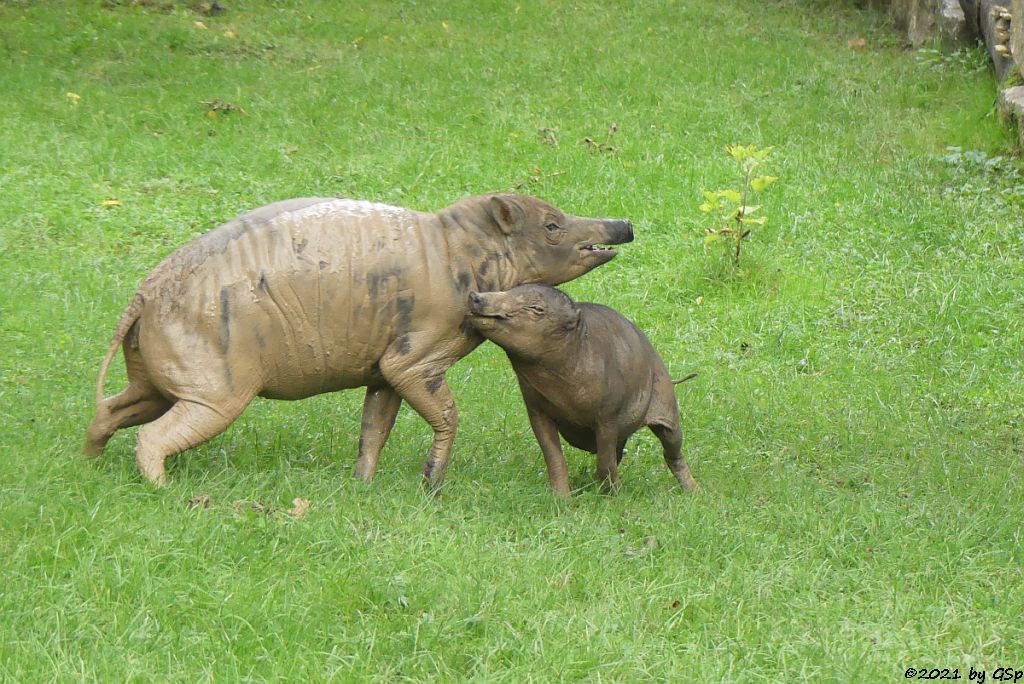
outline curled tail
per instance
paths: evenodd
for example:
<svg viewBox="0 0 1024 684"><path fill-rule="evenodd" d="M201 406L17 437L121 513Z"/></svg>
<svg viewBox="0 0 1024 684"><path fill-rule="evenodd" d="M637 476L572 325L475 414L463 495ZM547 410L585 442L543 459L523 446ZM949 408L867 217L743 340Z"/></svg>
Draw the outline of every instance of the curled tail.
<svg viewBox="0 0 1024 684"><path fill-rule="evenodd" d="M682 383L697 377L698 373L693 372L677 380L673 380L671 384L676 385Z"/></svg>
<svg viewBox="0 0 1024 684"><path fill-rule="evenodd" d="M136 293L122 314L105 357L102 362L96 388L95 401L98 406L104 398L103 390L105 377L110 364L118 349L131 327L140 317L144 303L144 299L140 291Z"/></svg>

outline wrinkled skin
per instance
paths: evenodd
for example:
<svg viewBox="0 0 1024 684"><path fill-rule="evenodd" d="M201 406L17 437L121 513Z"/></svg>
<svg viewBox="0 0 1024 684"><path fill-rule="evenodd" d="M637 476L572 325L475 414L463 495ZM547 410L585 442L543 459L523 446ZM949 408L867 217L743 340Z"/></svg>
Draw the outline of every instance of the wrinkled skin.
<svg viewBox="0 0 1024 684"><path fill-rule="evenodd" d="M569 496L566 462L559 438L560 433L570 445L597 455L597 479L612 487L618 487L618 467L628 438L642 427L649 427L662 444L665 462L682 487L695 492L700 488L681 453L682 438L673 383L662 360L644 334L617 311L601 305L575 302L556 288L539 285L526 285L503 292L471 293L469 320L473 327L505 350L518 378L531 425L546 460L550 485L558 495Z"/></svg>
<svg viewBox="0 0 1024 684"><path fill-rule="evenodd" d="M278 202L244 214L171 253L145 280L121 318L101 368L96 392L97 410L86 437L85 454L98 455L115 430L140 424L135 458L142 474L157 486L165 481L165 458L206 441L225 430L256 396L292 400L347 388L367 386L355 474L369 482L403 399L433 427L434 439L423 473L429 485L439 486L444 478L458 421L455 403L445 378L446 370L482 342L480 335L464 323L470 291L508 289L524 283L562 283L614 258L614 250L595 245L630 242L633 228L628 221L573 217L531 196L493 195L468 198L434 214L352 200L309 198ZM122 393L103 399L103 379L119 344L123 349L130 384Z"/></svg>

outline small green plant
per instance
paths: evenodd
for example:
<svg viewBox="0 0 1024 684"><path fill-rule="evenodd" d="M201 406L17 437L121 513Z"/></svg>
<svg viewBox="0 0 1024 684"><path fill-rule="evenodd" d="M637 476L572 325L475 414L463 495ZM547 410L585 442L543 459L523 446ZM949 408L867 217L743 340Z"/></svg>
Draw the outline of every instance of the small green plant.
<svg viewBox="0 0 1024 684"><path fill-rule="evenodd" d="M739 266L742 241L750 235L753 226L765 225L766 216L753 216L762 206L749 204L754 193L759 193L779 178L775 176L756 174L774 148L770 147L760 148L753 144L748 146L736 145L727 146L726 150L738 165L742 175L741 189L726 189L713 192L703 190L704 202L698 206L701 211L719 218L719 226L706 228L705 248L710 250L712 243L719 242L723 248L723 257L728 257L735 268Z"/></svg>
<svg viewBox="0 0 1024 684"><path fill-rule="evenodd" d="M989 58L987 53L983 48L965 47L952 52L947 52L929 48L919 49L916 56L917 63L923 67L936 71L971 73L975 73L989 69Z"/></svg>
<svg viewBox="0 0 1024 684"><path fill-rule="evenodd" d="M951 182L943 191L944 195L954 197L971 197L986 196L992 205L1002 210L1015 211L1024 206L1024 167L1010 158L999 155L991 155L981 150L965 150L960 147L946 147L946 153L940 157L954 172Z"/></svg>

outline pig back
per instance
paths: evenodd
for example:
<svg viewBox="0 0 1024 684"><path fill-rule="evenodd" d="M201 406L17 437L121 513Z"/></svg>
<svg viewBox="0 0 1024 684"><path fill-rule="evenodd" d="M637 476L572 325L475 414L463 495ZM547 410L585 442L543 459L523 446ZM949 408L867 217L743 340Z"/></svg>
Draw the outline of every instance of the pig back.
<svg viewBox="0 0 1024 684"><path fill-rule="evenodd" d="M444 249L440 247L433 216L386 205L352 200L308 198L272 204L239 217L185 245L162 263L142 286L146 302L140 333L143 355L158 355L164 381L192 386L220 377L230 384L247 383L249 391L273 398L294 399L380 381L377 363L390 343L413 328L418 303L444 297L451 286Z"/></svg>
<svg viewBox="0 0 1024 684"><path fill-rule="evenodd" d="M630 320L614 309L600 304L578 303L583 315L579 333L583 338L582 354L592 360L595 377L590 380L601 384L605 409L613 411L633 430L641 423L655 397L656 387L668 380L668 373L660 356L644 333Z"/></svg>

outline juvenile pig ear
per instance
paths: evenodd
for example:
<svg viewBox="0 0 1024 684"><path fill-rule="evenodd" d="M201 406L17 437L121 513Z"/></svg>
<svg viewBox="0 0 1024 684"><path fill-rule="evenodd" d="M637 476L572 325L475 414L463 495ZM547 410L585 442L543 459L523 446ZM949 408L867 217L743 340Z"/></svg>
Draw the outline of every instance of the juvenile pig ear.
<svg viewBox="0 0 1024 684"><path fill-rule="evenodd" d="M581 317L581 311L578 307L574 306L573 311L567 324L567 327L570 331L576 329L579 325Z"/></svg>
<svg viewBox="0 0 1024 684"><path fill-rule="evenodd" d="M501 230L503 234L510 235L514 232L521 222L524 216L521 207L513 201L504 197L497 195L493 195L490 199L488 203L489 212L492 218Z"/></svg>

